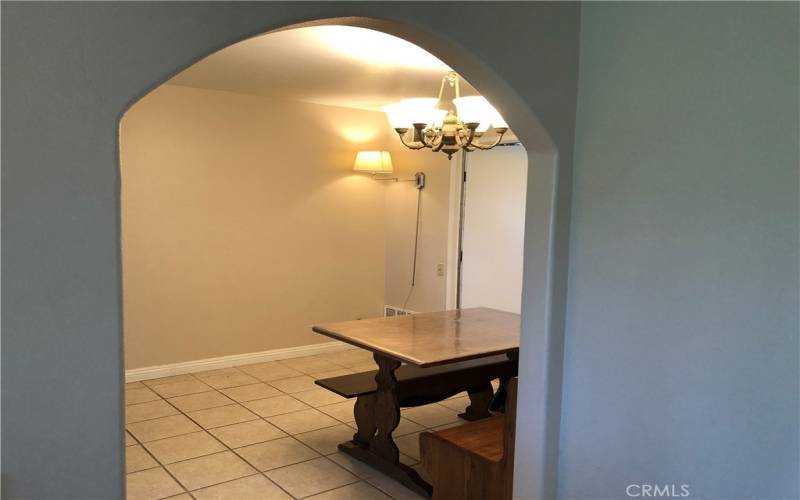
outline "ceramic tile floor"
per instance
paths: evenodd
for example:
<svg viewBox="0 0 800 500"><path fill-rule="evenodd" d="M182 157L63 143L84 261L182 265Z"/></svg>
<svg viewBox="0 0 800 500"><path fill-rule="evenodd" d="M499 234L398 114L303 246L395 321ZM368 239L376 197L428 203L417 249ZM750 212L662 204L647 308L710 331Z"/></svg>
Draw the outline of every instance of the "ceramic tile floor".
<svg viewBox="0 0 800 500"><path fill-rule="evenodd" d="M127 492L129 499L189 499L273 500L308 498L318 500L355 499L415 499L420 497L386 476L338 451L337 444L351 438L354 431L353 400L347 400L314 385L314 379L374 369L371 355L365 351L350 349L333 353L129 383L126 388L126 419ZM419 433L465 423L456 416L469 404L466 395L462 394L440 403L404 410L395 437L403 462L423 472L419 462Z"/></svg>

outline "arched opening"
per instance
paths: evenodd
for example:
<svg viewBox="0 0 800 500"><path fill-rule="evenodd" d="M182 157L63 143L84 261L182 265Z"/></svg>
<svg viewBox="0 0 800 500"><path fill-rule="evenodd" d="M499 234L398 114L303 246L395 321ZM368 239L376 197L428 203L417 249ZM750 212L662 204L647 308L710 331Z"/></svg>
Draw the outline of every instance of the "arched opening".
<svg viewBox="0 0 800 500"><path fill-rule="evenodd" d="M259 200L258 184L266 181L256 175L264 173L256 168L250 171L254 176L245 175L230 183L230 171L215 171L210 173L224 177L207 179L208 183L194 186L198 189L193 193L196 202L199 199L203 200L199 205L180 205L187 210L186 215L200 216L199 218L187 218L196 224L191 228L188 224L174 224L177 221L160 211L165 205L162 202L175 201L173 190L185 187L186 183L181 181L181 176L173 177L168 183L158 183L167 190L161 191L161 200L155 203L147 203L147 197L134 202L132 206L136 211L151 210L149 218L133 233L127 232L125 213L123 212L123 256L132 257L145 255L142 252L126 252L126 246L135 238L152 249L153 240L140 239L154 222L164 223L160 234L178 238L170 238L173 263L187 265L191 260L181 257L188 248L180 244L198 241L195 236L209 230L210 225L212 231L229 231L232 222L252 225L257 224L258 216L247 221L237 220L230 214L215 221L214 218L220 216L220 209L237 205L240 207L249 205L250 214L258 214L261 209L271 212L291 206L294 210L292 217L284 220L288 235L297 228L296 221L317 221L311 225L333 242L330 246L341 253L334 254L329 262L313 261L317 266L290 267L273 266L271 270L277 273L261 277L262 282L274 282L280 280L282 283L300 282L320 282L321 273L330 272L330 280L319 287L329 292L307 302L302 309L316 308L329 315L337 311L347 310L347 314L355 317L370 317L370 312L375 309L375 290L382 288L376 283L377 279L372 271L379 261L383 260L383 265L390 260L402 260L387 255L383 259L375 259L379 246L358 246L360 253L357 258L352 258L352 248L348 248L347 242L358 236L362 242L377 230L382 229L374 210L383 201L380 194L391 195L390 190L396 191L399 199L394 207L400 215L392 219L394 222L406 219L410 191L399 183L387 189L365 176L354 174L350 171L354 153L361 149L395 149L397 138L391 136L391 133L384 135L388 128L385 124L378 124L377 115L367 115L368 109L352 120L352 113L342 113L337 118L334 111L328 110L324 115L309 111L305 115L293 108L281 115L279 127L270 128L270 123L261 123L260 132L266 135L277 133L281 127L304 130L301 133L313 138L315 130L327 134L347 145L340 148L329 148L321 152L313 149L314 140L311 140L308 149L303 148L300 142L291 147L287 147L283 159L274 148L269 151L274 160L276 155L280 163L291 164L299 151L315 157L302 157L302 165L317 164L321 168L316 171L325 181L315 186L305 186L301 169L277 169L269 178L286 188L272 193L274 196L283 193L284 199L270 198L278 203L274 206L265 205ZM184 409L178 408L179 414L173 415L168 407L163 410L171 413L159 418L169 418L183 414L192 422L204 427L188 413L203 412L214 408L223 408L227 406L238 406L239 400L225 393L223 389L229 392L238 392L231 390L242 386L221 387L231 382L224 380L231 377L232 372L209 373L207 377L219 377L220 381L213 380L220 388L219 392L226 398L232 399L232 405L212 406L208 408L197 408L196 404L205 405L210 403L191 403L202 398L191 396L213 391L205 391L203 384L214 389L211 379L197 379L182 377L183 373L190 373L200 368L227 367L228 360L203 364L191 362L199 359L207 361L209 358L229 357L236 354L245 354L253 351L247 346L236 346L229 335L227 348L234 352L224 352L216 356L201 349L208 346L208 339L212 337L201 338L194 337L195 342L191 341L191 334L198 332L200 327L212 326L204 331L220 330L226 328L247 330L246 321L238 325L235 323L243 319L241 313L244 312L238 308L247 294L230 293L231 290L242 292L242 279L260 272L247 264L257 261L261 254L251 255L252 261L242 259L242 253L230 255L226 265L217 267L217 257L231 248L224 244L216 254L206 252L210 248L192 247L192 256L198 260L191 269L182 269L180 274L171 276L162 272L165 268L151 265L155 262L164 262L163 255L137 264L140 268L149 268L150 276L139 276L147 282L134 294L126 287L137 286L134 273L129 271L127 260L124 266L126 335L135 327L140 332L146 332L151 337L149 343L142 344L137 349L145 359L148 351L154 352L153 344L158 355L150 362L137 362L133 369L139 368L139 372L133 372L134 378L144 378L153 374L164 375L171 372L181 376L163 382L176 385L176 392L149 384L130 386L133 391L141 388L140 394L155 393L159 399L165 399L167 404L174 407L181 403L168 401L174 398L184 398L187 402ZM290 33L290 30L308 26L334 25L366 27L401 36L425 48L426 45L444 47L443 52L452 54L439 56L482 91L503 114L527 150L529 161L528 190L528 206L531 202L530 186L535 185L537 192L549 192L551 196L537 197L533 201L545 209L537 215L541 220L532 221L529 216L526 236L526 246L532 242L543 251L536 257L542 261L533 263L526 261L526 272L540 277L537 279L527 281L537 283L537 289L524 290L527 296L534 297L529 308L524 309L525 315L524 329L526 324L529 332L535 332L531 325L537 324L535 328L542 331L547 329L549 319L545 297L549 296L550 234L549 221L552 219L552 209L548 204L552 202L553 168L555 166L555 152L548 136L525 106L516 106L518 98L494 76L483 69L477 61L418 32L415 37L409 35L414 30L392 23L367 19L335 19L293 26L276 33ZM140 162L153 152L150 149L130 148L125 138L126 121L130 127L136 127L141 135L156 135L155 139L163 139L165 131L151 125L159 122L159 127L169 123L169 121L153 121L154 115L142 116L143 120L134 123L139 111L144 109L139 107L149 101L154 104L158 99L161 109L176 106L183 101L183 108L173 108L172 116L178 116L181 110L204 111L206 120L213 121L232 109L226 99L218 101L215 107L192 106L192 99L197 98L203 89L181 91L179 96L176 89L164 92L162 87L147 96L131 108L122 120L121 146L123 179L123 211L132 197L126 197L126 190L139 182L140 192L152 197L157 191L146 183L156 180L145 172L129 185L130 176L126 177L126 154L140 155L136 162ZM429 176L429 182L435 182L439 190L447 193L445 206L452 205L451 173L454 167L444 161L442 157L431 158L430 153L410 152L398 148L394 153L399 176L406 176L419 169L419 155L426 154L426 162L432 162L423 169L447 174ZM214 282L220 285L216 296L203 298L207 302L192 300L187 305L200 313L196 317L188 317L180 306L167 311L157 306L182 298L193 298L181 295L178 286L164 296L155 299L151 293L153 283L163 290L165 282L188 285L188 291L209 290ZM268 244L287 243L282 252L297 255L311 246L319 244L319 233L305 231L301 237L289 242L286 236L258 243L267 246ZM218 120L217 125L224 125L212 131L209 135L190 133L192 137L185 137L213 148L201 155L204 160L215 153L213 146L222 133L229 133L236 120L235 116L228 116L228 120ZM303 296L303 289L287 291L286 286L274 289L274 295L265 297L263 293L266 289L250 290L252 296L259 297L266 302L280 300L290 295L292 303L297 304L298 299ZM339 231L324 232L331 229L332 219L345 219L350 221L359 221L359 231L346 234L347 238L336 240ZM178 151L175 142L162 144L162 149L166 153L162 158L175 166L187 157ZM446 242L445 252L452 249L452 240L448 244L448 234L452 234L452 219L440 210L437 215L447 220L443 230L433 232ZM167 356L159 357L165 354L168 346L179 350L188 348L200 348L200 351L186 355L190 357L176 362ZM146 322L133 327L128 322L160 315L163 320L165 315L168 317L157 329L150 329ZM238 153L255 155L258 152L258 141L244 140ZM251 239L242 241L242 235L252 231L226 235L238 239L242 248L254 250L259 247ZM407 245L408 235L398 231L399 244L385 246L384 251L388 255L391 251ZM180 327L188 334L177 343L166 338L163 332L176 331ZM133 314L128 300L134 296L144 300L138 305L145 314ZM299 351L287 352L298 345L269 346L258 352L284 349L288 355L295 355ZM444 259L423 260L429 272L441 263L447 265L447 256ZM246 381L258 386L260 391L269 391L269 381L259 377L254 382L248 379ZM220 165L226 163L225 156L229 151L225 149L217 149L218 156L213 163ZM211 186L227 185L225 197L208 191ZM325 207L344 206L346 210L338 215L325 212ZM311 194L301 199L291 196L292 189L297 188ZM364 274L353 280L351 274L345 272L348 268L357 268ZM449 306L447 294L434 293L443 303L443 309ZM201 283L186 282L186 277L207 278ZM203 172L187 170L173 172L198 176ZM265 398L284 397L273 393L269 397L266 392L256 394ZM314 374L300 371L299 374L287 372L298 377L307 377ZM243 364L252 363L255 358L239 357ZM293 124L282 121L284 116L292 119L302 118ZM341 294L341 286L345 282L353 287ZM175 80L179 80L199 64L176 76ZM485 81L485 88L476 81L473 82L470 76L473 72L478 81ZM383 137L370 136L369 131L379 130ZM146 454L152 453L147 446L148 441L143 443L142 450ZM230 89L215 89L209 91L238 93ZM250 158L252 166L265 157ZM298 401L298 398L291 395L298 392L287 392L285 396ZM197 207L217 208L199 213ZM388 270L383 273L386 281L392 281ZM360 365L339 366L347 371ZM228 451L219 451L219 453L235 453L238 448L232 448ZM397 274L406 276L408 269L400 269ZM347 266L337 266L350 256ZM347 120L354 122L352 127L343 126ZM258 421L270 419L258 413ZM421 287L410 291L409 297L421 289ZM376 305L392 305L385 300ZM372 283L372 288L362 286L366 282ZM193 86L185 82L181 87L188 88ZM522 341L521 349L526 349L525 340ZM384 285L383 294L388 296L387 289ZM310 254L306 260L307 263L315 254ZM539 402L527 401L526 404L539 404ZM249 189L250 193L248 196L241 195ZM331 217L330 220L321 217L320 214ZM146 371L156 365L159 369ZM212 82L215 76L206 75ZM208 83L209 89L213 89L213 83ZM359 304L368 304L362 310ZM223 314L210 314L222 310ZM180 387L180 384L197 387ZM268 321L269 318L262 317L261 321ZM250 94L258 92L250 88ZM363 127L364 123L371 123L368 127ZM386 145L394 141L394 147ZM524 384L524 368L521 368ZM177 481L186 486L179 477ZM241 91L239 93L247 94L248 90ZM202 119L202 114L193 118ZM184 167L195 164L184 163ZM298 384L307 380L296 380ZM191 234L183 232L192 229ZM285 363L292 370L291 363ZM301 400L300 403L313 406ZM325 106L316 102L315 106ZM423 214L436 212L423 211ZM398 305L408 306L407 302ZM246 371L244 376L251 377ZM178 153L178 157L169 155ZM227 304L219 308L220 303ZM249 411L253 410L242 404ZM194 97L185 94L193 93ZM223 445L231 447L223 441ZM214 55L220 55L224 50ZM130 347L126 353L131 353ZM317 351L302 351L308 353ZM257 358L262 361L267 358ZM334 368L323 364L321 366ZM287 386L287 391L293 391ZM336 371L335 368L327 371ZM297 377L284 377L288 379ZM273 380L284 380L284 379L273 379Z"/></svg>

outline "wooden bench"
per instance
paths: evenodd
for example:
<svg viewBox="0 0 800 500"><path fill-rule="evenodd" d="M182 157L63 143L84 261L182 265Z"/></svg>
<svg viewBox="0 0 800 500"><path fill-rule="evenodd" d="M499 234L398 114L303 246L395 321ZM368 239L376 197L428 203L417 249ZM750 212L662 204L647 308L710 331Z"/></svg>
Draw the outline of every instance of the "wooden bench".
<svg viewBox="0 0 800 500"><path fill-rule="evenodd" d="M421 461L431 480L433 489L432 500L480 500L487 499L498 500L512 499L514 442L515 434L517 378L509 381L505 414L432 433L428 432L421 433L420 438Z"/></svg>
<svg viewBox="0 0 800 500"><path fill-rule="evenodd" d="M467 420L477 420L491 416L489 410L494 398L501 402L504 398L506 382L517 374L517 360L506 355L499 355L425 368L409 365L402 365L395 372L398 384L398 398L400 407L415 407L443 400L466 390L470 399L470 404L460 416ZM375 378L377 370L373 371L339 376L315 381L316 384L346 398L361 397L375 393L377 389ZM501 388L496 399L490 382L495 379L501 379Z"/></svg>

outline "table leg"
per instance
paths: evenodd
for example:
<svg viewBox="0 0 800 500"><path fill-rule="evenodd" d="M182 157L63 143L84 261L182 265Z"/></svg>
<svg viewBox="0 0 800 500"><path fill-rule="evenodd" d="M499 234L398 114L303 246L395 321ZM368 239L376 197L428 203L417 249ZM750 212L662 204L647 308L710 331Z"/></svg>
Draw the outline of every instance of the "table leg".
<svg viewBox="0 0 800 500"><path fill-rule="evenodd" d="M358 444L365 447L369 447L371 441L377 429L377 425L375 419L375 393L357 397L354 409L354 415L358 430L353 437L353 441Z"/></svg>
<svg viewBox="0 0 800 500"><path fill-rule="evenodd" d="M354 410L358 431L354 436L353 440L339 445L340 450L379 470L424 497L430 498L432 491L431 485L421 478L417 471L399 461L399 451L391 435L400 421L400 408L397 392L397 380L394 371L402 364L396 360L375 354L374 358L378 366L378 372L376 376L377 390L375 394L358 398Z"/></svg>
<svg viewBox="0 0 800 500"><path fill-rule="evenodd" d="M470 421L475 421L492 416L489 410L494 398L494 392L491 383L487 382L486 384L468 390L468 395L471 403L466 408L464 413L459 414L460 418Z"/></svg>
<svg viewBox="0 0 800 500"><path fill-rule="evenodd" d="M504 413L507 394L507 385L511 378L501 378L499 386L490 407L492 411L500 412ZM507 353L507 356L510 360L518 362L518 351L517 351Z"/></svg>
<svg viewBox="0 0 800 500"><path fill-rule="evenodd" d="M399 462L399 451L391 436L400 421L400 408L396 389L397 381L394 371L402 364L398 361L375 354L374 358L379 368L376 376L377 390L375 394L375 422L377 426L377 431L370 443L370 450L385 460L393 462Z"/></svg>
<svg viewBox="0 0 800 500"><path fill-rule="evenodd" d="M505 406L507 395L507 385L510 379L508 378L501 378L500 383L498 389L494 395L493 399L491 403L490 408L492 411L504 413Z"/></svg>

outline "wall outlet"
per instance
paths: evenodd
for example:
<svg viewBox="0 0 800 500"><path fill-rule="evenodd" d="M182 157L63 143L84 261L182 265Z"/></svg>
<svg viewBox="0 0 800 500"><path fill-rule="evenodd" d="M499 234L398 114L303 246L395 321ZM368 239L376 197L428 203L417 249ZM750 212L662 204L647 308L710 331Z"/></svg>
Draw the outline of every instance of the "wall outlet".
<svg viewBox="0 0 800 500"><path fill-rule="evenodd" d="M444 276L445 274L445 265L442 263L438 263L436 266L436 272L437 276Z"/></svg>

